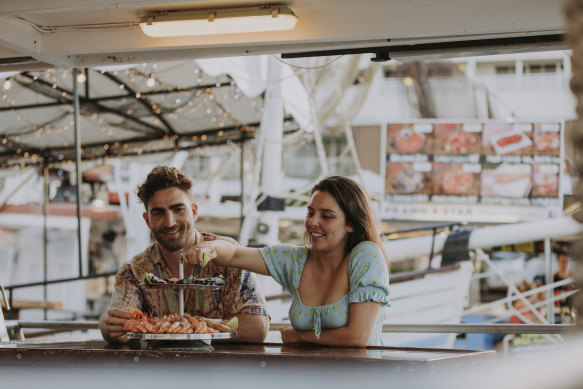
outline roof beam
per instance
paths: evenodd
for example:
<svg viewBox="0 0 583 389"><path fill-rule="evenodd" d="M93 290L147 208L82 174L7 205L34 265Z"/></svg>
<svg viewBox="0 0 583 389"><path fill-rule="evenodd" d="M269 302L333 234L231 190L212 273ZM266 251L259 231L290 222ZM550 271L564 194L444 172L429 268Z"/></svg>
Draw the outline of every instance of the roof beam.
<svg viewBox="0 0 583 389"><path fill-rule="evenodd" d="M22 58L32 58L37 61L32 61L28 59L26 66L29 68L35 66L34 62L46 64L49 64L55 67L62 67L66 68L71 66L72 59L62 54L52 53L54 54L43 53L42 48L43 39L43 34L36 30L31 26L22 21L19 21L12 18L2 17L0 24L0 45L19 53L20 54L13 66L22 66L26 64L19 62ZM7 67L8 63L4 62L2 67Z"/></svg>
<svg viewBox="0 0 583 389"><path fill-rule="evenodd" d="M126 83L117 77L108 72L102 74L109 79L115 82L124 86L124 88L130 92L130 95L133 95L135 100L136 100L141 104L156 118L165 126L168 135L172 135L176 134L176 132L172 125L159 113L152 107L152 102L148 99L144 97L136 98L135 97L138 92L132 88L132 86Z"/></svg>
<svg viewBox="0 0 583 389"><path fill-rule="evenodd" d="M547 35L537 35L514 37L504 37L488 39L483 39L420 43L387 45L383 47L364 47L352 49L311 51L282 54L282 59L293 58L371 53L377 56L371 60L382 60L386 61L391 59L408 60L424 60L440 58L463 57L485 55L490 55L494 52L499 54L504 53L511 53L556 50L566 50L567 46L562 34L551 34Z"/></svg>
<svg viewBox="0 0 583 389"><path fill-rule="evenodd" d="M134 122L142 126L158 135L165 135L166 131L158 127L143 121L120 110L114 109L92 101L89 99L80 96L80 101L82 105L91 106L98 112L105 112L113 114ZM53 88L51 84L39 78L34 80L34 77L27 72L25 72L20 75L30 79L45 86L50 86L52 91L53 90L60 92L64 92L70 96L72 96L72 92L60 87ZM54 95L45 94L46 96L70 105L74 104L72 98L63 97L60 93L58 96ZM32 89L31 84L22 83L23 86Z"/></svg>
<svg viewBox="0 0 583 389"><path fill-rule="evenodd" d="M201 85L185 88L167 90L169 89L163 89L145 92L140 92L142 96L159 95L186 92L201 89L230 87L233 85L227 84L221 84L221 86L217 86L216 83L211 84ZM7 111L14 111L50 107L62 105L70 105L70 102L51 102L49 103L40 103L16 105L0 107L0 112ZM124 99L130 98L134 99L136 95L126 94L114 95L89 98L89 99L79 96L82 100L84 99L89 102L96 103L104 101Z"/></svg>

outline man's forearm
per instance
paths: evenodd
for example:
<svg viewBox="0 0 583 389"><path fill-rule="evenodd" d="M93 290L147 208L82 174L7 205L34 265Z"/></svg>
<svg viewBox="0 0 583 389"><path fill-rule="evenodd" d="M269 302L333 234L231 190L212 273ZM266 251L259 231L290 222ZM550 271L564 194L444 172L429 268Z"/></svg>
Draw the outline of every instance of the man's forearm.
<svg viewBox="0 0 583 389"><path fill-rule="evenodd" d="M269 328L269 316L242 314L238 314L237 316L238 320L237 337L236 341L241 342L263 342L268 334Z"/></svg>

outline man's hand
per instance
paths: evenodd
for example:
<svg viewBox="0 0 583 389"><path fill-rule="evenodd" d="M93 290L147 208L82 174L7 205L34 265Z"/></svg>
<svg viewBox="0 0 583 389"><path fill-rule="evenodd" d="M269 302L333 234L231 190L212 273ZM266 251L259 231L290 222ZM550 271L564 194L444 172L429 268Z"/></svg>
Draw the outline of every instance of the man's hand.
<svg viewBox="0 0 583 389"><path fill-rule="evenodd" d="M269 317L267 316L246 314L237 314L238 321L237 336L236 342L247 342L260 343L264 341L269 331Z"/></svg>
<svg viewBox="0 0 583 389"><path fill-rule="evenodd" d="M126 321L131 318L130 312L115 308L109 310L101 316L99 326L102 334L105 340L112 342L126 342L125 334L127 332L122 329Z"/></svg>

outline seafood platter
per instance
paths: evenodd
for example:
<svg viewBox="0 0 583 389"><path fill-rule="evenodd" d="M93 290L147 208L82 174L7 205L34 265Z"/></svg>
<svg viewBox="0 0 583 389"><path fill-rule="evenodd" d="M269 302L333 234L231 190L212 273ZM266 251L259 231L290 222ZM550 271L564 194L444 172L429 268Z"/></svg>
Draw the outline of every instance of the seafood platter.
<svg viewBox="0 0 583 389"><path fill-rule="evenodd" d="M144 273L143 284L147 288L160 289L169 288L179 290L179 313L157 317L151 316L136 309L130 310L131 318L125 322L124 329L131 346L135 348L137 341L140 349L152 348L159 349L167 348L172 349L182 348L208 350L212 349L210 341L218 339L234 339L237 335L236 331L239 320L235 317L229 320L220 320L207 318L200 316L192 316L184 312L184 289L202 289L215 290L223 288L225 281L222 277L199 278L194 277L162 279L151 273ZM181 260L180 265L180 275L183 276L183 264Z"/></svg>
<svg viewBox="0 0 583 389"><path fill-rule="evenodd" d="M160 278L151 273L146 273L144 276L144 285L146 285L150 288L157 289L207 289L214 290L221 289L225 283L224 279L220 277L198 278L191 276L187 278L177 279L178 278L164 279Z"/></svg>
<svg viewBox="0 0 583 389"><path fill-rule="evenodd" d="M127 320L124 325L127 340L138 341L139 348L143 349L148 348L167 348L210 349L211 340L222 339L233 339L237 336L236 330L238 323L237 317L227 320L210 319L200 316L192 316L188 314L175 314L158 317L150 316L136 309L130 310L131 319Z"/></svg>

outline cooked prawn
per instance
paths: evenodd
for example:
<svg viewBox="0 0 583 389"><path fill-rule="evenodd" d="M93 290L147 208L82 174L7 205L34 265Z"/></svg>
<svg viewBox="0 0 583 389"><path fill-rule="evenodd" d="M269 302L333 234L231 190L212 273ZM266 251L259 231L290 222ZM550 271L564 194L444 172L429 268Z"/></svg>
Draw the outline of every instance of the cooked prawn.
<svg viewBox="0 0 583 389"><path fill-rule="evenodd" d="M124 331L140 333L154 333L181 334L230 332L230 328L217 321L198 316L194 317L187 314L183 316L176 314L165 316L161 318L157 317L152 317L136 309L131 311L132 318L128 320L124 323Z"/></svg>

